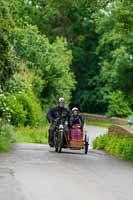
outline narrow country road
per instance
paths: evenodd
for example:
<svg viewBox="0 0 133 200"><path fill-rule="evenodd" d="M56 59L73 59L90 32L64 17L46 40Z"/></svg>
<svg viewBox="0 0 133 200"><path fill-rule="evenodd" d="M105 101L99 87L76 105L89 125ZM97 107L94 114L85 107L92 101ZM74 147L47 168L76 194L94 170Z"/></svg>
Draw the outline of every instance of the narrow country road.
<svg viewBox="0 0 133 200"><path fill-rule="evenodd" d="M84 155L81 150L77 152L73 151L65 150L64 153L58 154L51 150L47 145L33 144L15 144L11 153L5 154L0 154L0 200L70 200L133 200L133 163L128 162L119 160L104 153L99 151L95 151L90 148L88 155ZM96 127L88 126L86 128L90 138L91 138L90 142L92 142L94 136L96 136L108 130Z"/></svg>
<svg viewBox="0 0 133 200"><path fill-rule="evenodd" d="M89 144L89 149L92 149L92 143L95 138L100 135L102 135L108 132L108 128L99 127L97 126L93 126L89 125L88 127L86 124L85 129L85 131L89 138L89 142L90 146Z"/></svg>

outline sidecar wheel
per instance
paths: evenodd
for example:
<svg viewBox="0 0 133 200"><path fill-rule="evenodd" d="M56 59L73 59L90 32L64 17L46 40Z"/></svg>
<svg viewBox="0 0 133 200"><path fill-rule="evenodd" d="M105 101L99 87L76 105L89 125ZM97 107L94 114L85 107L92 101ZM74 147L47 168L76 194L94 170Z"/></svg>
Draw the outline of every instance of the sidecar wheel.
<svg viewBox="0 0 133 200"><path fill-rule="evenodd" d="M89 142L87 140L87 135L85 135L85 154L89 153L88 152L88 150Z"/></svg>

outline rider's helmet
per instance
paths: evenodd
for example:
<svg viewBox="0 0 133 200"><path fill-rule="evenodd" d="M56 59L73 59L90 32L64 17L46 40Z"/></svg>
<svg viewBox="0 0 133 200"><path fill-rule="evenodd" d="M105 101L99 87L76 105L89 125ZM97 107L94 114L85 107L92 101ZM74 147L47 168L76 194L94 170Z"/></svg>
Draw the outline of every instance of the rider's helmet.
<svg viewBox="0 0 133 200"><path fill-rule="evenodd" d="M60 98L59 98L58 102L60 103L64 103L65 101L66 100L62 97Z"/></svg>
<svg viewBox="0 0 133 200"><path fill-rule="evenodd" d="M77 111L78 111L80 110L76 107L74 107L73 109L72 107L72 112Z"/></svg>

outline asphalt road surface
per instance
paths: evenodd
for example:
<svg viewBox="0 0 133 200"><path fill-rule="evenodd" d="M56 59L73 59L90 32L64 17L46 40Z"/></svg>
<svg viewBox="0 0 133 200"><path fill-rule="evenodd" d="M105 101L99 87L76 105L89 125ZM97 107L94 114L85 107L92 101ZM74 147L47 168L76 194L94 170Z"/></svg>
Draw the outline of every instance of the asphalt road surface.
<svg viewBox="0 0 133 200"><path fill-rule="evenodd" d="M63 153L59 154L56 153L46 145L34 144L15 144L11 153L5 154L0 154L0 200L70 200L133 200L133 163L120 160L110 156L104 153L99 151L89 150L88 155L84 155L82 151L75 151L65 150ZM90 126L87 129L91 138L91 142L96 135L101 133L108 130L97 128ZM95 136L91 137L93 133ZM99 129L101 130L99 133Z"/></svg>

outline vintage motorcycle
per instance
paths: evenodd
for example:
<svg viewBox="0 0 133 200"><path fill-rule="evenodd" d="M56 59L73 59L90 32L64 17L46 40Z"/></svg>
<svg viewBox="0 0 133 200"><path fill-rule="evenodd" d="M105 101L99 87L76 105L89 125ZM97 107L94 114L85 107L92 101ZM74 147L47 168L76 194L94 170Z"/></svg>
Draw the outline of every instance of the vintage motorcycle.
<svg viewBox="0 0 133 200"><path fill-rule="evenodd" d="M77 124L73 125L69 130L68 127L68 123L66 120L65 122L62 120L58 120L56 123L56 130L54 136L54 141L55 151L59 153L61 153L61 152L63 148L67 148L75 150L84 150L85 155L86 154L88 153L89 139L88 139L86 134L84 134L84 132L82 128ZM65 131L68 130L70 131Z"/></svg>

